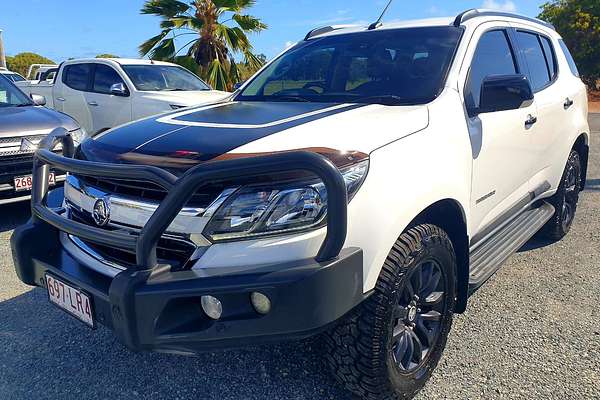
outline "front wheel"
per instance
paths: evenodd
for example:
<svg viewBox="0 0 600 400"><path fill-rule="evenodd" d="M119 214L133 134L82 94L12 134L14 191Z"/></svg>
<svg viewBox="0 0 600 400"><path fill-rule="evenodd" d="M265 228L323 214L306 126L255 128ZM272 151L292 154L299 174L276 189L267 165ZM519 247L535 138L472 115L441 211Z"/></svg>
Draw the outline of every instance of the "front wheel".
<svg viewBox="0 0 600 400"><path fill-rule="evenodd" d="M419 225L402 234L393 247L384 264L373 294L367 300L324 336L326 359L337 379L351 391L362 399L382 400L412 398L425 384L441 357L451 326L456 294L456 259L452 244L447 234L435 225Z"/></svg>
<svg viewBox="0 0 600 400"><path fill-rule="evenodd" d="M563 238L569 231L573 222L576 213L582 181L582 169L580 156L577 151L572 150L570 154L560 183L557 191L555 195L548 200L555 208L555 213L547 223L543 229L545 236L551 240L557 241Z"/></svg>

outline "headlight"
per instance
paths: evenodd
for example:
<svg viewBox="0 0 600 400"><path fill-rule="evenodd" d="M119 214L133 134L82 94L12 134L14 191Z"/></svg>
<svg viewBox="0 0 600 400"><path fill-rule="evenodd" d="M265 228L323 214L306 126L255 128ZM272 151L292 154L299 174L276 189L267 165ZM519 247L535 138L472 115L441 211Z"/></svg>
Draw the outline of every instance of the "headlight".
<svg viewBox="0 0 600 400"><path fill-rule="evenodd" d="M82 128L80 128L73 131L70 131L69 133L73 140L74 144L76 148L82 141L86 139L87 135L86 134Z"/></svg>
<svg viewBox="0 0 600 400"><path fill-rule="evenodd" d="M238 190L227 199L215 213L205 229L204 234L213 241L254 237L307 229L320 226L324 221L327 210L327 195L324 184L318 180L313 182L278 184L270 184L266 186L255 185L243 187ZM355 195L364 180L368 170L368 160L356 164L341 171L345 181L349 200Z"/></svg>

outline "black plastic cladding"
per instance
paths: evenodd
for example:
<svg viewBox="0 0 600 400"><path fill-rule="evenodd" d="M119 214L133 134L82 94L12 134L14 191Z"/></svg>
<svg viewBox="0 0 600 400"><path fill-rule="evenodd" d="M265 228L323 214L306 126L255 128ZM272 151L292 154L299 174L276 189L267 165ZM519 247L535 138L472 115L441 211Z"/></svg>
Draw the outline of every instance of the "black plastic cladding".
<svg viewBox="0 0 600 400"><path fill-rule="evenodd" d="M159 239L194 193L205 184L221 181L233 177L244 177L255 176L277 172L306 171L313 173L323 181L328 195L327 234L316 258L318 262L327 261L337 257L345 241L347 230L347 191L343 177L335 165L322 155L304 151L294 151L264 156L207 163L199 165L189 170L179 178L164 170L154 166L110 164L83 161L54 154L50 150L62 141L66 156L73 156L73 140L65 129L59 128L51 133L41 144L35 155L32 200L32 213L34 217L45 221L60 230L96 243L136 251L137 268L147 270L157 268L156 247ZM108 178L137 179L149 181L164 187L169 193L143 228L137 237L125 233L111 232L66 219L44 204L48 189L47 183L49 166L81 175Z"/></svg>

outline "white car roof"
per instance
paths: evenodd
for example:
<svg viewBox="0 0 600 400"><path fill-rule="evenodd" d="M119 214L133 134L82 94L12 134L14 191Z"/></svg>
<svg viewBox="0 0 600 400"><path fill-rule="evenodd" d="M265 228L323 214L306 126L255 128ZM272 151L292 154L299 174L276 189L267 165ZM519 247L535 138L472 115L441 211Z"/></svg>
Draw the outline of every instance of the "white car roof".
<svg viewBox="0 0 600 400"><path fill-rule="evenodd" d="M453 17L429 18L425 19L385 21L375 30L395 29L432 26L451 26L458 22L462 26L478 25L483 22L488 21L496 21L500 20L505 21L524 22L538 29L549 31L554 31L552 26L548 22L518 14L486 9L472 9ZM367 29L368 25L336 25L328 27L318 28L310 32L306 37L320 37L351 33L356 32L363 32Z"/></svg>
<svg viewBox="0 0 600 400"><path fill-rule="evenodd" d="M155 61L147 59L140 59L118 58L83 58L81 59L76 59L65 61L65 64L84 63L102 62L113 63L121 65L177 65L172 63L160 61Z"/></svg>

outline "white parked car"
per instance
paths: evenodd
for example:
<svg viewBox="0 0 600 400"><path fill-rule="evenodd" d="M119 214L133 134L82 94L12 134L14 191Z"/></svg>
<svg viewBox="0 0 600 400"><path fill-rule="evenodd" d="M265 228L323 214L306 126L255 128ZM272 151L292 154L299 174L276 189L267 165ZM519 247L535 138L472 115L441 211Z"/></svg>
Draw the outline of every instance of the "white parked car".
<svg viewBox="0 0 600 400"><path fill-rule="evenodd" d="M106 324L130 350L188 353L324 334L324 356L336 377L361 399L402 399L412 397L428 380L442 355L455 313L465 312L469 296L497 271L505 260L541 229L549 239L560 240L571 228L587 170L589 135L586 90L562 38L548 23L512 14L472 10L451 18L345 28L328 27L313 31L244 84L229 101L182 110L133 123L82 141L73 159L38 150L32 221L15 231L12 240L16 270L22 282L47 288L49 300L89 325ZM45 205L45 164L69 171L62 209Z"/></svg>
<svg viewBox="0 0 600 400"><path fill-rule="evenodd" d="M212 90L205 82L189 71L175 64L148 60L118 59L83 59L66 61L60 65L53 81L43 80L17 82L17 86L27 94L37 94L45 97L47 106L67 114L76 120L91 135L134 120L176 109L220 100L227 97L230 93Z"/></svg>

